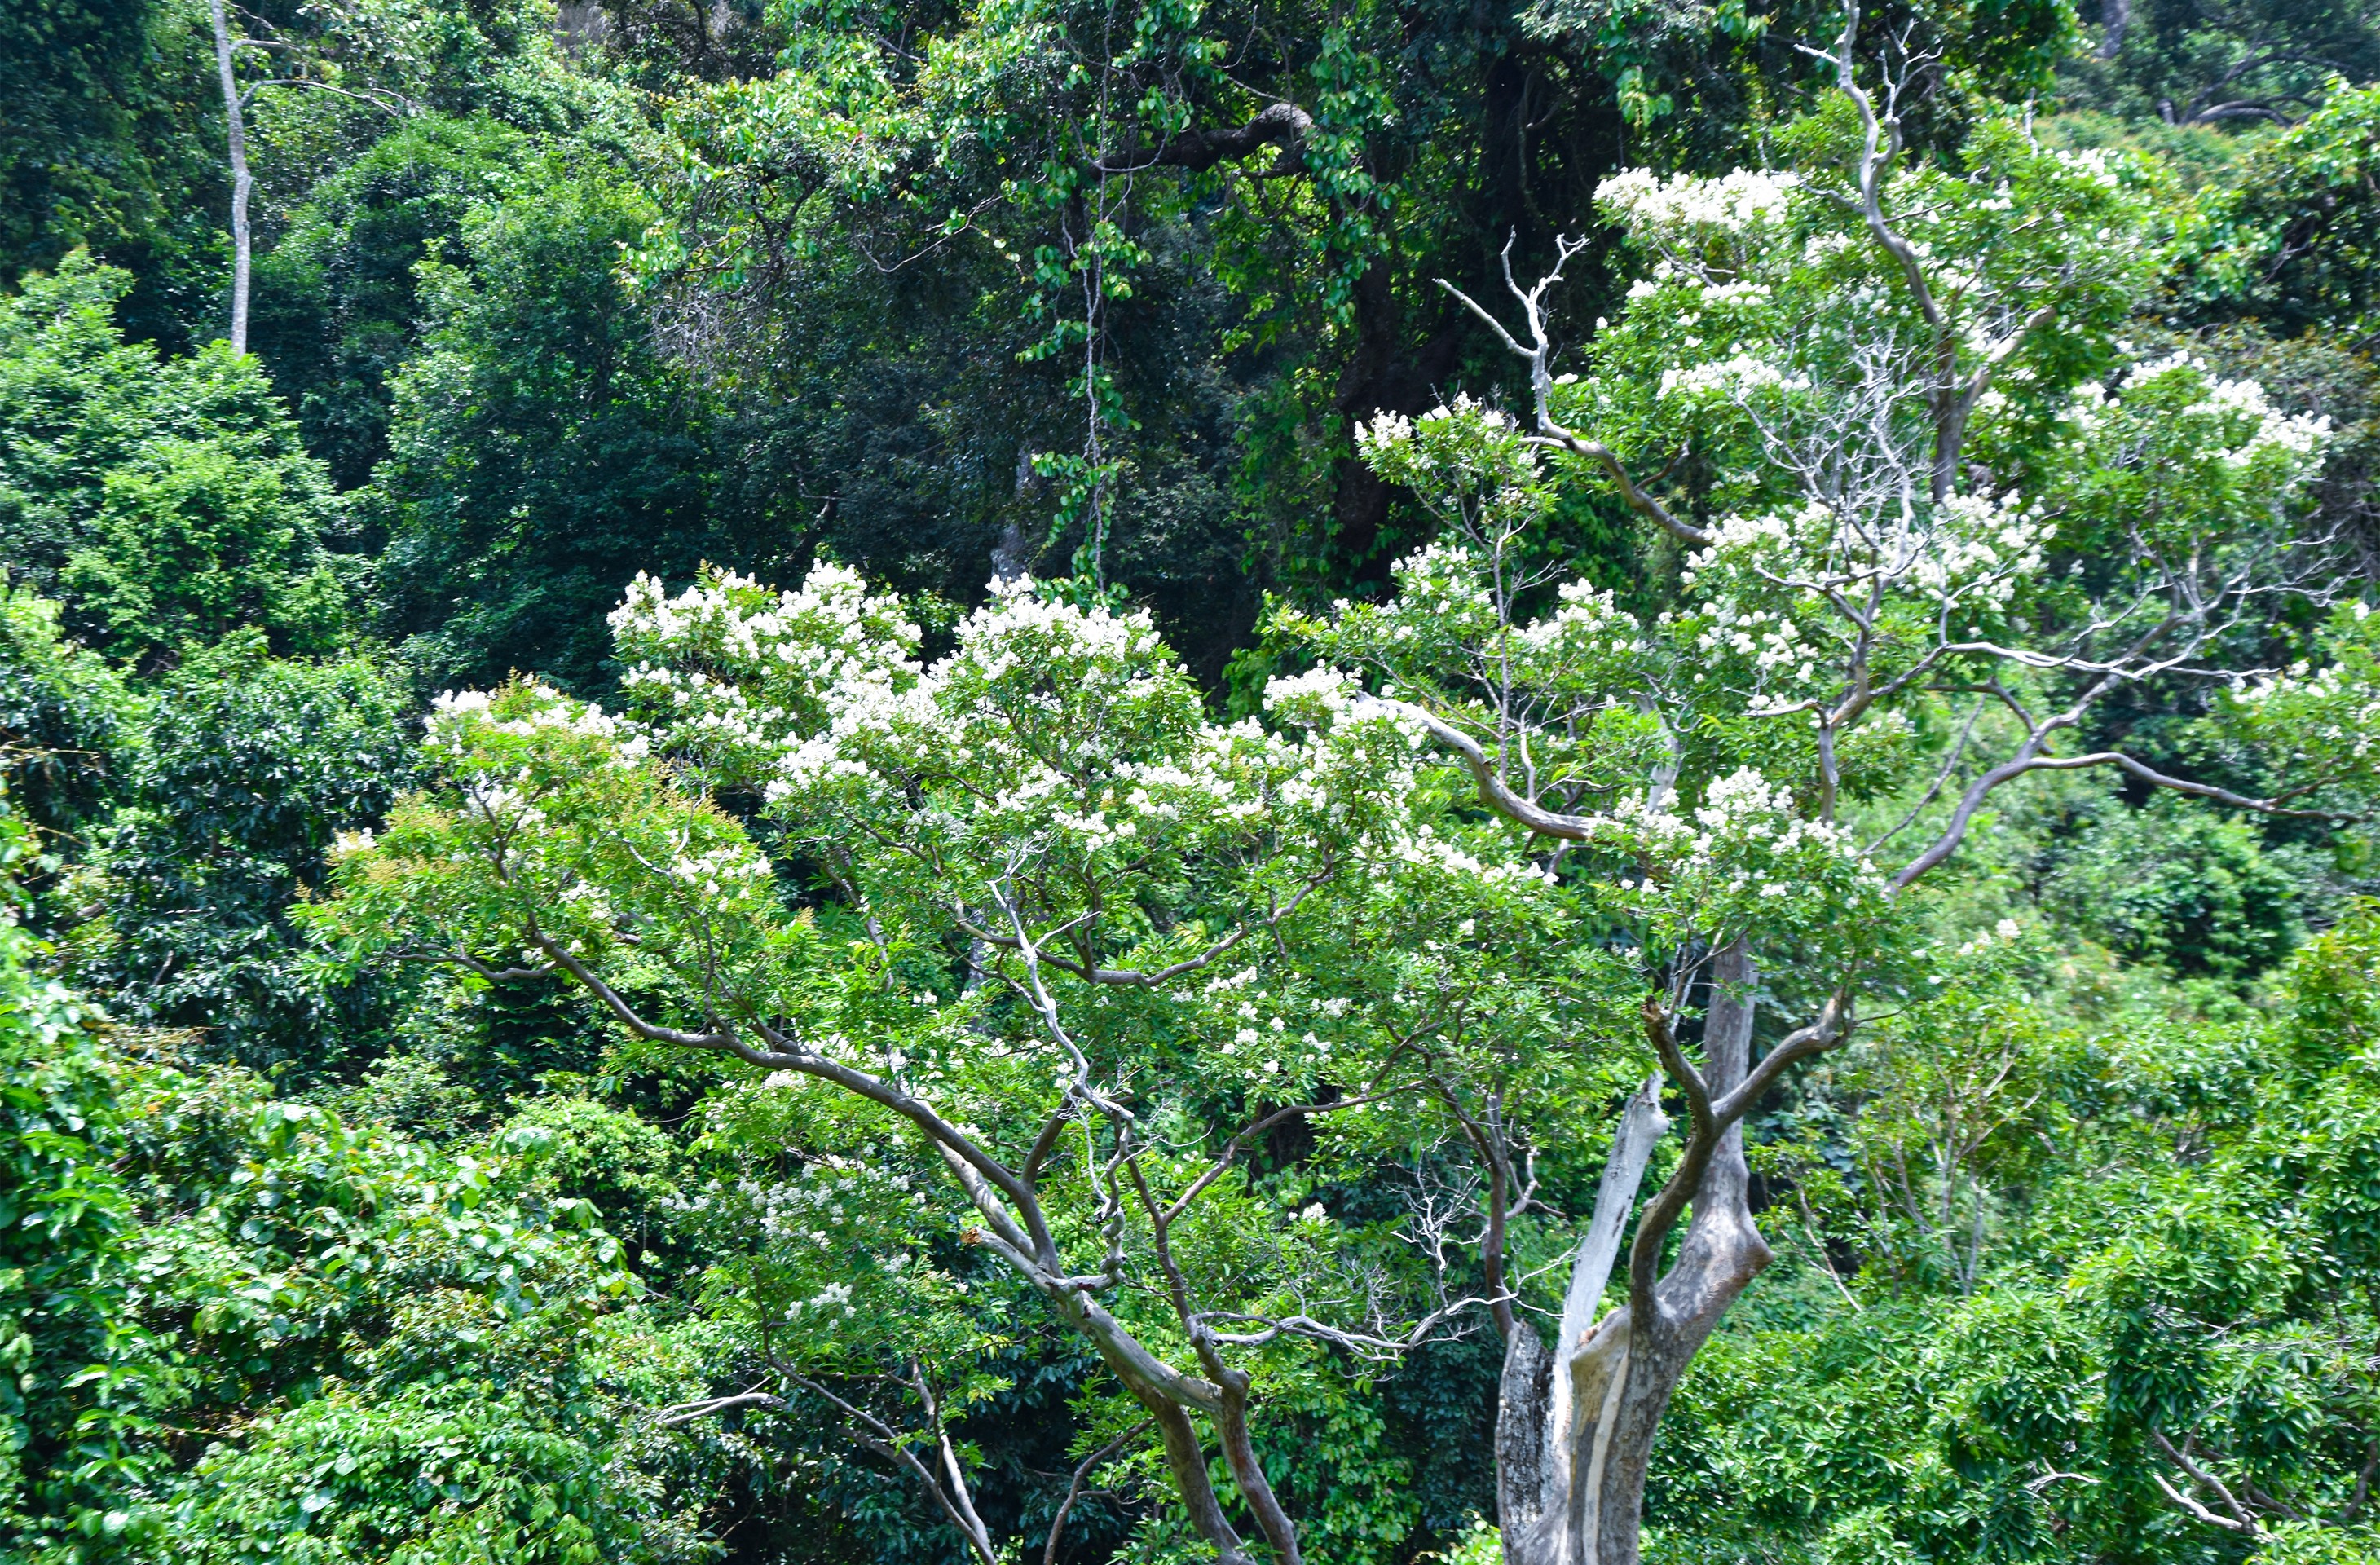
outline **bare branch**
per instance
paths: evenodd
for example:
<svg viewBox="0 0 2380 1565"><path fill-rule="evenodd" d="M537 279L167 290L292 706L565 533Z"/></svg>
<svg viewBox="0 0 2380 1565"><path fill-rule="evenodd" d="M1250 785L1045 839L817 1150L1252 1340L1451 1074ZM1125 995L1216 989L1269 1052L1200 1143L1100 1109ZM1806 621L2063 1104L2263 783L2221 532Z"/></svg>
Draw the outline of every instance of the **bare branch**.
<svg viewBox="0 0 2380 1565"><path fill-rule="evenodd" d="M1055 1565L1059 1545L1066 1521L1084 1490L1085 1483L1091 1473L1121 1451L1124 1447L1152 1427L1152 1420L1143 1420L1114 1438L1085 1459L1075 1470L1068 1488L1053 1518L1043 1552L1043 1565Z"/></svg>
<svg viewBox="0 0 2380 1565"><path fill-rule="evenodd" d="M1291 173L1302 165L1304 140L1314 126L1310 114L1293 103L1276 102L1264 108L1240 127L1203 130L1190 129L1170 134L1152 155L1141 160L1111 163L1100 159L1091 166L1108 176L1135 173L1154 167L1172 166L1202 173L1221 162L1243 158L1270 144L1281 147L1272 174Z"/></svg>
<svg viewBox="0 0 2380 1565"><path fill-rule="evenodd" d="M2240 1533L2252 1537L2260 1535L2253 1523L2236 1521L2213 1512L2197 1500L2177 1491L2161 1474L2152 1473L2153 1481L2168 1500L2197 1520L2224 1530Z"/></svg>
<svg viewBox="0 0 2380 1565"><path fill-rule="evenodd" d="M772 1393L756 1390L672 1406L657 1410L655 1415L662 1427L678 1427L696 1421L750 1407L783 1408L786 1405L783 1398Z"/></svg>
<svg viewBox="0 0 2380 1565"><path fill-rule="evenodd" d="M1635 481L1611 449L1564 428L1550 414L1553 345L1543 308L1547 294L1561 280L1565 265L1586 249L1586 240L1556 236L1557 263L1530 288L1523 291L1512 275L1511 262L1516 230L1500 253L1506 288L1521 305L1531 340L1525 346L1489 310L1442 277L1437 285L1490 329L1506 348L1530 365L1537 443L1588 459L1602 468L1632 508L1682 540L1700 546L1711 541L1708 532L1682 520Z"/></svg>
<svg viewBox="0 0 2380 1565"><path fill-rule="evenodd" d="M2170 1441L2162 1431L2153 1427L2149 1431L2153 1441L2164 1454L2180 1465L2195 1485L2214 1490L2232 1517L2228 1521L2206 1510L2195 1501L2180 1495L2165 1483L2161 1475L2153 1474L2166 1495L2201 1520L2252 1537L2260 1534L2253 1516L2217 1476L2199 1464Z"/></svg>

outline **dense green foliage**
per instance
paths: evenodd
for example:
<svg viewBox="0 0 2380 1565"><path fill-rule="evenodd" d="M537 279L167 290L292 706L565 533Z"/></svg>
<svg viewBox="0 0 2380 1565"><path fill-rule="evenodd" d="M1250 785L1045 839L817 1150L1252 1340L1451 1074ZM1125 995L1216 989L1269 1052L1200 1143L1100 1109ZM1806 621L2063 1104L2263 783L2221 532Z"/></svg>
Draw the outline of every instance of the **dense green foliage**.
<svg viewBox="0 0 2380 1565"><path fill-rule="evenodd" d="M1804 1190L1791 1271L1771 1287L1766 1328L1722 1341L1682 1410L1668 1505L1702 1515L1724 1493L1730 1525L1666 1530L1663 1558L1730 1559L1802 1545L1816 1559L1935 1559L1981 1545L2000 1559L2184 1560L2224 1557L2220 1537L2159 1494L2156 1441L2185 1442L2239 1488L2287 1508L2262 1559L2364 1559L2374 1547L2366 1510L2375 1159L2371 1008L2379 917L2366 904L2307 948L2261 1008L2139 989L2102 973L2059 972L2036 939L1968 958L1949 1025L1880 1038L1835 1067L1862 1117L1849 1139L1857 1174L1831 1176L1819 1134L1773 1146L1774 1167ZM2063 992L2068 1003L2040 1017L2038 996Z"/></svg>
<svg viewBox="0 0 2380 1565"><path fill-rule="evenodd" d="M151 346L125 342L111 311L130 279L77 255L8 301L0 334L8 439L0 471L0 540L18 580L69 595L72 627L122 662L152 668L190 644L211 642L243 627L260 627L285 649L319 653L335 649L346 629L346 589L323 541L340 529L341 502L254 362L211 349L182 358L162 358Z"/></svg>
<svg viewBox="0 0 2380 1565"><path fill-rule="evenodd" d="M42 1565L1182 1562L1499 1565L1500 1371L1530 1323L1550 1334L1636 1085L1668 1083L1638 1219L1696 1154L1694 1067L1740 998L1754 1060L1807 1052L1747 1107L1748 1210L1776 1254L1693 1353L1649 1451L1646 1560L2373 1565L2380 1551L2380 17L2340 0L1897 0L1852 15L1831 3L1172 0L263 0L224 7L255 188L249 353L230 352L232 173L212 21L201 0L23 0L0 13L0 1559Z"/></svg>

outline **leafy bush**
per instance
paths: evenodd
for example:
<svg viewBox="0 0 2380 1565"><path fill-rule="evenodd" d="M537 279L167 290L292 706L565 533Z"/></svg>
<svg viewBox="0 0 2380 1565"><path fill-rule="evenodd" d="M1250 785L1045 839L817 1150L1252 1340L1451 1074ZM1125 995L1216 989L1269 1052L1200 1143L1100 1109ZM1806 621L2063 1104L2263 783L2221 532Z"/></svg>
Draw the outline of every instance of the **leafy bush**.
<svg viewBox="0 0 2380 1565"><path fill-rule="evenodd" d="M162 682L150 702L123 781L124 804L82 872L78 892L98 916L70 936L71 967L79 981L107 990L119 1015L146 1025L203 1029L205 1056L291 1072L294 1084L351 1070L380 1045L391 982L332 983L312 972L288 912L322 882L336 834L374 825L410 783L415 765L405 697L370 659L317 664L270 658L263 636L250 630L201 653Z"/></svg>
<svg viewBox="0 0 2380 1565"><path fill-rule="evenodd" d="M0 302L0 551L24 584L65 596L68 626L91 633L114 657L148 671L171 661L184 648L253 624L284 649L328 650L342 632L347 591L324 542L344 526L331 485L254 361L218 347L168 360L149 345L125 343L112 312L131 279L76 251L53 274L30 277L19 296Z"/></svg>

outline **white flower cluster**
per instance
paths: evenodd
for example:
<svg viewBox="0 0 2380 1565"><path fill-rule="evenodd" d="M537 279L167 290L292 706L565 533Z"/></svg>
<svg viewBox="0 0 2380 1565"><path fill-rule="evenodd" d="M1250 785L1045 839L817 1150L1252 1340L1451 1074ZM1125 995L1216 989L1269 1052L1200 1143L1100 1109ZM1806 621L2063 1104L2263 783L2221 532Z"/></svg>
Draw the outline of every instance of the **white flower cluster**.
<svg viewBox="0 0 2380 1565"><path fill-rule="evenodd" d="M1272 677L1267 684L1263 698L1265 709L1282 720L1318 727L1330 727L1352 710L1358 691L1352 679L1340 670L1319 667L1298 674Z"/></svg>
<svg viewBox="0 0 2380 1565"><path fill-rule="evenodd" d="M1239 997L1232 1013L1238 1023L1231 1037L1214 1046L1212 1053L1231 1062L1230 1069L1254 1081L1327 1064L1333 1045L1310 1027L1300 1030L1281 1013L1289 1011L1331 1020L1342 1018L1353 1003L1342 996L1317 1002L1285 989L1277 993L1253 982L1257 971L1252 967L1209 979L1201 991L1209 999Z"/></svg>
<svg viewBox="0 0 2380 1565"><path fill-rule="evenodd" d="M830 562L815 566L798 590L781 591L771 603L757 579L719 571L673 599L659 580L640 572L608 621L623 644L707 655L722 661L760 666L774 661L829 683L856 668L881 665L887 643L894 649L915 647L918 631L898 616L896 601L871 596L858 573ZM871 622L878 622L889 634L871 634Z"/></svg>
<svg viewBox="0 0 2380 1565"><path fill-rule="evenodd" d="M2110 153L2106 149L2056 149L2051 154L2070 171L2111 189L2117 182L2112 170Z"/></svg>
<svg viewBox="0 0 2380 1565"><path fill-rule="evenodd" d="M1516 432L1518 426L1511 413L1478 401L1467 394L1459 394L1452 401L1423 413L1417 420L1392 411L1380 411L1371 419L1356 426L1355 438L1359 453L1370 461L1411 446L1410 460L1427 471L1441 460L1432 445L1465 424L1476 424L1498 435Z"/></svg>
<svg viewBox="0 0 2380 1565"><path fill-rule="evenodd" d="M848 706L881 700L915 679L917 629L902 616L897 600L871 596L856 571L821 563L796 591L770 592L753 579L725 572L711 572L686 591L671 597L657 579L640 574L610 620L623 658L634 660L622 681L653 734L685 758L748 773L769 770L778 751L814 734Z"/></svg>
<svg viewBox="0 0 2380 1565"><path fill-rule="evenodd" d="M990 601L961 623L952 655L903 684L860 679L831 693L829 720L818 731L787 740L772 760L764 791L772 803L900 772L966 770L982 803L981 821L1007 818L1003 830L1058 832L1075 851L1096 853L1189 816L1259 812L1264 801L1234 773L1239 747L1261 730L1200 730L1165 758L1120 758L1103 714L1159 691L1166 656L1151 618L1145 611L1120 615L1044 599L1027 578L997 582ZM1082 790L1085 775L1099 777L1098 792Z"/></svg>
<svg viewBox="0 0 2380 1565"><path fill-rule="evenodd" d="M1715 179L1680 175L1666 181L1646 167L1622 171L1601 181L1594 200L1616 219L1631 225L1662 229L1694 226L1737 232L1780 222L1787 213L1790 197L1801 181L1796 174L1739 169Z"/></svg>
<svg viewBox="0 0 2380 1565"><path fill-rule="evenodd" d="M1692 278L1690 285L1699 292L1701 308L1707 309L1721 309L1736 306L1764 306L1769 302L1772 291L1768 285L1748 280L1725 281Z"/></svg>
<svg viewBox="0 0 2380 1565"><path fill-rule="evenodd" d="M1394 448L1411 443L1414 434L1412 419L1402 414L1383 409L1372 419L1358 423L1354 434L1358 453L1369 462Z"/></svg>
<svg viewBox="0 0 2380 1565"><path fill-rule="evenodd" d="M992 583L990 601L964 619L956 632L961 657L970 659L979 678L995 681L1014 667L1020 656L1061 647L1071 659L1118 665L1144 661L1163 651L1151 614L1144 609L1117 616L1104 609L1082 610L1062 601L1043 597L1034 579L1020 576Z"/></svg>
<svg viewBox="0 0 2380 1565"><path fill-rule="evenodd" d="M1761 771L1754 768L1743 768L1725 777L1715 780L1706 791L1705 802L1694 809L1694 817L1708 831L1766 835L1773 820L1792 816L1792 803L1790 791L1781 785L1771 787Z"/></svg>
<svg viewBox="0 0 2380 1565"><path fill-rule="evenodd" d="M2185 372L2198 379L2200 399L2180 412L2180 417L2209 417L2235 429L2252 420L2252 427L2234 438L2224 457L2234 466L2249 464L2269 450L2301 461L2315 455L2329 440L2332 423L2327 416L2289 415L2273 406L2263 386L2252 381L2229 379L2215 374L2204 359L2184 352L2134 365L2125 375L2119 392L2129 394L2169 375ZM2069 415L2087 431L2105 420L2107 399L2103 387L2087 383L2075 391Z"/></svg>
<svg viewBox="0 0 2380 1565"><path fill-rule="evenodd" d="M1641 652L1642 625L1634 615L1619 607L1614 592L1598 589L1584 578L1564 582L1559 588L1560 606L1555 613L1524 627L1521 638L1524 646L1535 652L1572 656L1605 652L1617 656L1633 656Z"/></svg>
<svg viewBox="0 0 2380 1565"><path fill-rule="evenodd" d="M484 777L472 779L463 790L466 807L495 825L532 826L545 819L543 811L529 804L525 794L514 786Z"/></svg>
<svg viewBox="0 0 2380 1565"><path fill-rule="evenodd" d="M520 694L534 704L525 716L499 720L492 716L492 697L483 691L445 691L434 697L426 725L426 745L458 758L474 746L480 730L524 739L545 732L562 732L586 738L611 741L613 764L629 765L645 758L648 745L641 734L626 731L620 720L604 712L597 703L578 701L542 683L532 683Z"/></svg>
<svg viewBox="0 0 2380 1565"><path fill-rule="evenodd" d="M671 878L714 907L722 908L765 901L772 872L763 857L747 843L735 842L691 853L685 851L683 843L668 867Z"/></svg>
<svg viewBox="0 0 2380 1565"><path fill-rule="evenodd" d="M2278 674L2243 685L2232 698L2250 712L2278 705L2284 709L2291 740L2301 751L2319 751L2357 762L2368 762L2380 756L2380 688L2336 662L2317 667L2309 661L2297 662ZM2371 619L2371 605L2358 601L2350 611L2359 626Z"/></svg>
<svg viewBox="0 0 2380 1565"><path fill-rule="evenodd" d="M2244 443L2238 459L2243 459L2260 449L2275 449L2299 458L2311 457L2322 448L2331 433L2331 419L2326 416L2289 415L2272 407L2262 386L2254 382L2216 379L2210 383L2203 407L2223 415L2252 417L2257 420L2256 430Z"/></svg>
<svg viewBox="0 0 2380 1565"><path fill-rule="evenodd" d="M1989 953L1999 947L2019 940L2023 933L2022 926L2013 917L2003 917L1998 920L1991 930L1977 935L1950 950L1948 954L1954 958L1969 958ZM1921 958L1933 954L1928 948L1920 948L1913 953ZM1937 974L1937 981L1942 981L1945 976Z"/></svg>
<svg viewBox="0 0 2380 1565"><path fill-rule="evenodd" d="M796 734L784 740L762 790L766 799L776 804L797 793L812 792L840 780L860 780L873 774L863 741L937 726L940 714L935 703L936 686L929 674L905 689L868 681L853 681L832 690L828 702L832 716L824 730L806 735Z"/></svg>
<svg viewBox="0 0 2380 1565"><path fill-rule="evenodd" d="M1852 884L1874 894L1884 882L1872 862L1857 855L1853 838L1843 828L1798 816L1788 788L1770 785L1758 769L1743 768L1707 785L1702 802L1686 815L1639 800L1621 807L1610 818L1612 830L1663 863L1663 873L1645 881L1645 890L1655 900L1686 905L1716 896L1779 900L1811 889L1814 875L1829 862L1851 873Z"/></svg>
<svg viewBox="0 0 2380 1565"><path fill-rule="evenodd" d="M1712 572L1741 565L1769 580L1781 576L1834 588L1874 583L1891 590L1912 590L1935 603L2004 608L2024 579L2039 573L2055 529L2038 505L2012 493L1999 496L1960 494L1934 506L1896 507L1880 516L1847 516L1815 501L1794 511L1723 516L1712 528L1710 542L1689 555L1682 579L1692 587ZM1764 659L1763 667L1788 661L1781 651Z"/></svg>
<svg viewBox="0 0 2380 1565"><path fill-rule="evenodd" d="M836 1232L865 1218L860 1201L872 1193L879 1200L888 1194L921 1204L906 1177L884 1174L863 1165L810 1163L796 1179L761 1180L746 1176L728 1185L715 1177L690 1195L669 1195L661 1201L664 1208L690 1215L712 1212L756 1220L760 1231L772 1239L804 1242L821 1250L831 1245ZM763 1086L776 1086L791 1073L777 1073Z"/></svg>
<svg viewBox="0 0 2380 1565"><path fill-rule="evenodd" d="M796 1319L806 1313L815 1319L830 1318L838 1311L843 1318L848 1319L856 1315L856 1307L851 1302L852 1289L849 1283L828 1284L820 1293L805 1301L796 1301L788 1307L787 1316L789 1320Z"/></svg>
<svg viewBox="0 0 2380 1565"><path fill-rule="evenodd" d="M1387 844L1390 856L1406 865L1467 880L1485 886L1526 890L1553 883L1553 875L1535 863L1526 859L1504 863L1488 863L1440 838L1426 824L1416 831L1399 835Z"/></svg>
<svg viewBox="0 0 2380 1565"><path fill-rule="evenodd" d="M1806 378L1788 374L1767 362L1739 351L1727 359L1663 370L1657 395L1715 394L1737 396L1757 390L1804 391L1811 385Z"/></svg>
<svg viewBox="0 0 2380 1565"><path fill-rule="evenodd" d="M1725 515L1710 528L1708 543L1687 555L1682 579L1690 587L1701 576L1732 559L1758 560L1783 552L1797 552L1821 557L1828 553L1839 523L1832 510L1814 501L1796 511Z"/></svg>
<svg viewBox="0 0 2380 1565"><path fill-rule="evenodd" d="M1973 582L1978 600L2003 606L2012 596L2019 581L2042 570L2043 550L2055 529L2035 505L2020 507L2016 497L1953 494L1929 514L1928 525L1912 540L1908 576L1918 587L1939 597Z"/></svg>
<svg viewBox="0 0 2380 1565"><path fill-rule="evenodd" d="M1778 611L1740 608L1734 601L1723 599L1712 603L1708 622L1695 641L1697 649L1706 652L1727 651L1751 659L1756 671L1783 671L1806 681L1813 676L1819 651L1805 641L1800 625L1789 615Z"/></svg>

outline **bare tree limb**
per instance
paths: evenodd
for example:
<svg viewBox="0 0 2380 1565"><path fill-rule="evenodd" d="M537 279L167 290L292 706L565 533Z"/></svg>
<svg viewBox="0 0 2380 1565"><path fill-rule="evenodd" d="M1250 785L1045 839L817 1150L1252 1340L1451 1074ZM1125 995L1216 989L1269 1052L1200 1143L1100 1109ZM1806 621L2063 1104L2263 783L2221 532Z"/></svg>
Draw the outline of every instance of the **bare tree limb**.
<svg viewBox="0 0 2380 1565"><path fill-rule="evenodd" d="M1505 347L1530 366L1537 443L1588 459L1603 469L1631 507L1682 541L1700 546L1710 542L1710 533L1681 519L1636 482L1610 448L1562 427L1550 414L1553 345L1544 309L1546 294L1561 280L1563 268L1586 248L1586 240L1557 236L1557 262L1531 289L1521 289L1512 272L1511 257L1518 235L1512 234L1501 253L1502 274L1508 289L1521 305L1531 340L1524 346L1492 313L1444 278L1436 279L1438 285L1490 329Z"/></svg>
<svg viewBox="0 0 2380 1565"><path fill-rule="evenodd" d="M1043 1551L1043 1565L1056 1565L1057 1552L1064 1526L1073 1509L1083 1494L1085 1484L1090 1474L1150 1428L1153 1421L1144 1420L1120 1435L1085 1459L1075 1470L1068 1488L1053 1518Z"/></svg>
<svg viewBox="0 0 2380 1565"><path fill-rule="evenodd" d="M1242 126L1217 129L1185 130L1168 135L1154 153L1144 159L1119 163L1097 162L1092 166L1099 173L1111 175L1135 173L1151 167L1172 166L1203 173L1219 163L1245 157L1269 144L1281 148L1272 173L1291 173L1302 164L1304 140L1314 126L1310 114L1293 103L1278 102L1265 107Z"/></svg>

